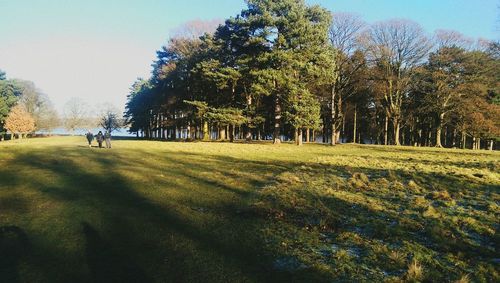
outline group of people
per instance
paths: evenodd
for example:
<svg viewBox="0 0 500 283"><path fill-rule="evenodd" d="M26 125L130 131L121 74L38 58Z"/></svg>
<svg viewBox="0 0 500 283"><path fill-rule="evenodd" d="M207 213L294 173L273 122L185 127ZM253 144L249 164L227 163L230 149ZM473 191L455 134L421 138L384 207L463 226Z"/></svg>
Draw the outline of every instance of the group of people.
<svg viewBox="0 0 500 283"><path fill-rule="evenodd" d="M103 146L103 142L107 143L106 144L106 148L111 148L111 135L110 131L106 131L103 135L102 131L99 131L97 135L94 136L92 132L89 130L86 135L89 147L92 147L92 142L94 138L95 138L98 144L99 148L102 148Z"/></svg>

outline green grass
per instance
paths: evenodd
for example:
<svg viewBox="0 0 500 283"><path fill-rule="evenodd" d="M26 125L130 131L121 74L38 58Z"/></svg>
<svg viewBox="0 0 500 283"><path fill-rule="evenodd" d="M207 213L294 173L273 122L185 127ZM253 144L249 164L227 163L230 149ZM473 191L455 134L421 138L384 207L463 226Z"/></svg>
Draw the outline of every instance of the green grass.
<svg viewBox="0 0 500 283"><path fill-rule="evenodd" d="M500 193L500 154L495 152L343 145L332 147L321 145L306 145L302 147L291 145L208 143L185 143L138 141L114 141L112 150L87 148L83 137L69 137L0 142L0 282L159 282L370 281L380 282L425 281L452 282L456 280L487 282L499 282L498 228Z"/></svg>

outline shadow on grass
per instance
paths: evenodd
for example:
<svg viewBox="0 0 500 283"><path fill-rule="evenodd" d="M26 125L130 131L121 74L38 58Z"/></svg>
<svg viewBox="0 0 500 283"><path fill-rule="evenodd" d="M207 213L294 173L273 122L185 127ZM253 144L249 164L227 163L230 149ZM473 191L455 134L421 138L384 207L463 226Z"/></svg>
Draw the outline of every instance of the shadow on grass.
<svg viewBox="0 0 500 283"><path fill-rule="evenodd" d="M134 259L118 251L113 250L113 245L102 238L96 230L87 222L82 222L82 227L85 238L85 252L91 275L92 282L151 282L151 279L147 277L143 270L134 262Z"/></svg>
<svg viewBox="0 0 500 283"><path fill-rule="evenodd" d="M322 174L351 175L344 167L294 162L264 162L234 158L223 155L207 155L179 152L151 152L139 150L97 151L80 148L34 149L28 152L17 153L11 162L13 167L0 168L0 204L11 195L10 190L25 193L28 200L18 201L6 211L14 225L19 226L27 242L31 242L33 253L20 254L39 266L26 268L27 272L35 270L33 277L39 281L62 282L146 282L150 281L177 282L290 281L311 278L320 281L331 280L322 270L312 268L301 272L299 279L292 273L279 271L273 268L273 262L282 255L281 250L269 248L261 234L269 220L258 215L242 213L238 211L254 201L258 194L258 189L273 180L274 176L305 164L312 167L311 173L318 176ZM372 215L381 231L367 232L366 237L383 239L394 231L388 228L401 217L396 212L382 213L373 210L367 205L360 205L356 211ZM333 197L322 201L340 217L357 217L351 202ZM440 178L452 186L463 185L458 177L422 174L421 179L425 182L432 182ZM9 278L18 267L21 256L16 260L1 264L0 279ZM44 223L32 224L36 218L41 217L36 209L45 200L58 208L44 210ZM374 168L354 168L359 171L371 172L383 176L387 171ZM144 174L138 182L126 173ZM475 247L465 245L463 249L467 252ZM413 239L424 244L427 238ZM255 177L266 172L270 177ZM45 231L42 226L51 226L50 231ZM412 200L401 200L408 205ZM82 277L75 280L75 274ZM340 225L338 221L331 225ZM338 227L344 229L353 227Z"/></svg>
<svg viewBox="0 0 500 283"><path fill-rule="evenodd" d="M13 225L9 226L4 226L0 227L0 281L5 282L20 282L19 270L19 266L22 260L29 256L31 249L31 244L25 231L18 227Z"/></svg>
<svg viewBox="0 0 500 283"><path fill-rule="evenodd" d="M259 219L250 219L233 211L253 195L250 191L186 173L185 169L215 171L228 176L232 174L229 170L200 164L182 154L163 157L162 164L173 163L178 169L171 172L177 178L192 179L199 187L195 188L171 181L163 181L158 189L174 189L182 193L193 189L217 196L219 190L225 191L226 197L220 199L222 206L230 210L220 210L219 204L205 203L190 195L185 202L175 203L168 199L152 199L140 184L133 184L117 170L117 166L155 167L154 162L141 164L136 158L110 151L106 154L77 149L80 158L74 159L74 149L39 149L17 154L12 162L23 170L0 169L0 176L9 177L9 186L0 185L0 193L5 193L11 188L37 196L29 200L30 207L12 206L9 213L14 216L10 221L25 226L27 233L22 237L33 239L33 251L30 262L39 266L28 266L24 272L34 271L27 275L40 281L61 282L138 282L159 281L164 282L277 281L289 281L291 274L272 269L272 261L275 255L273 251L263 250L260 234ZM33 223L38 216L36 212L37 202L42 200L58 206L54 211L46 210L43 226L50 226L50 230L46 231ZM188 210L192 215L186 216L186 206L207 206L214 214ZM0 271L0 278L7 278L17 262ZM265 170L266 164L251 163L246 166L260 171ZM49 182L37 174L51 178ZM249 185L258 184L248 178ZM225 163L229 160L213 160ZM238 174L232 178L242 178ZM77 247L84 247L84 251Z"/></svg>

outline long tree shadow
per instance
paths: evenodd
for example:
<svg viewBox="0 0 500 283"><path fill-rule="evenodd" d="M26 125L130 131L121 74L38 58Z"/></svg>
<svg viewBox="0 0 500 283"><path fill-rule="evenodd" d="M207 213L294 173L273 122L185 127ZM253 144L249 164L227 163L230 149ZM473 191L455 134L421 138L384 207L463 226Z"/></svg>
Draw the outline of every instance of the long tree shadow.
<svg viewBox="0 0 500 283"><path fill-rule="evenodd" d="M260 235L268 220L258 215L240 214L225 210L219 211L214 215L202 211L186 212L185 206L209 206L215 210L223 206L233 209L250 202L257 196L256 189L272 179L255 178L245 172L271 172L273 176L304 164L310 166L314 174L326 169L333 174L350 174L345 168L304 162L268 162L233 158L229 156L176 153L171 152L154 154L146 151L136 151L132 157L125 151L109 151L96 153L82 149L75 155L74 149L39 150L17 154L12 162L18 166L47 175L53 182L10 169L0 169L0 176L9 176L8 186L14 188L22 185L61 207L46 224L53 226L54 233L51 237L39 232L40 227L30 227L26 229L36 240L32 248L47 251L46 247L53 248L53 254L50 258L39 251L36 256L48 261L42 268L45 280L54 282L75 281L71 270L88 268L88 273L79 281L124 282L138 282L159 281L163 282L278 281L292 281L293 274L273 269L272 264L274 259L280 256L280 250L269 248ZM151 171L147 178L159 192L149 191L123 173L124 169L135 171L146 166ZM218 195L221 190L231 198L213 197L220 203L206 202L201 196L198 200L190 196L186 202L179 202L189 190ZM352 203L339 199L325 199L331 209L351 214ZM398 220L399 216L394 213L379 213L361 205L364 214L373 213L375 218L386 219L385 225ZM220 180L199 176L196 172L211 172L242 183L229 185ZM63 249L71 251L75 242L82 241L77 245L85 251L80 250L58 254L59 241L70 241ZM56 266L65 262L68 256L75 258L73 269L61 270ZM182 195L172 200L161 193L167 189L175 190ZM328 280L321 270L312 269L308 273L316 273L318 279ZM355 169L362 171L378 171L380 176L384 174L383 170L364 167ZM10 208L25 213L30 213L24 204ZM441 176L453 184L457 182L453 177ZM161 177L164 170L169 170L171 176ZM12 271L16 264L6 265ZM190 182L175 182L179 178ZM145 156L139 161L136 156ZM150 161L153 156L158 162Z"/></svg>
<svg viewBox="0 0 500 283"><path fill-rule="evenodd" d="M172 282L203 281L233 281L237 278L250 281L285 280L288 275L268 268L266 256L273 251L261 251L262 244L257 236L259 232L256 223L243 219L224 219L211 221L201 225L184 218L177 212L140 194L118 173L114 169L116 165L107 158L96 155L90 157L95 159L90 166L106 169L106 174L97 174L93 171L76 163L70 158L65 158L65 149L52 152L45 151L31 152L17 155L14 161L17 165L50 174L51 178L58 181L50 183L28 176L14 176L10 184L15 187L20 184L34 188L48 198L58 203L64 204L63 214L54 223L54 229L59 233L67 229L82 231L86 252L86 262L90 271L89 280L105 282L113 281L144 282L150 280ZM58 270L56 260L61 264L66 261L62 253L42 268L48 281L66 281L74 276L65 270ZM37 242L46 246L57 245L58 238L47 239L37 234ZM224 226L233 221L239 224L233 226ZM242 197L232 190L237 200ZM226 215L226 217L242 217L238 215ZM207 185L217 185L208 181ZM134 163L133 160L121 161Z"/></svg>
<svg viewBox="0 0 500 283"><path fill-rule="evenodd" d="M25 231L16 226L10 225L0 227L0 282L21 282L19 272L19 266L22 260L28 256L31 251L31 244Z"/></svg>
<svg viewBox="0 0 500 283"><path fill-rule="evenodd" d="M102 238L96 230L87 222L82 222L82 228L85 239L85 252L87 260L91 273L92 282L151 282L151 281L140 267L135 263L133 258L131 258L119 251L113 250L113 245Z"/></svg>

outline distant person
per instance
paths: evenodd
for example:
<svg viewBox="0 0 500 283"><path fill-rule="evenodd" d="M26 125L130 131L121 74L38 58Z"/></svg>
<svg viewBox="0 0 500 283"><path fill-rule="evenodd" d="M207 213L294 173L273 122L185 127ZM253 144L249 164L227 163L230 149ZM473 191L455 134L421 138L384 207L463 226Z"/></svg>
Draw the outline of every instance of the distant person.
<svg viewBox="0 0 500 283"><path fill-rule="evenodd" d="M104 137L106 144L106 148L112 149L111 148L111 135L110 131L106 131L104 135Z"/></svg>
<svg viewBox="0 0 500 283"><path fill-rule="evenodd" d="M94 138L94 135L93 134L89 129L87 133L86 132L86 136L88 143L89 147L93 146L91 144Z"/></svg>
<svg viewBox="0 0 500 283"><path fill-rule="evenodd" d="M98 142L99 148L102 148L102 144L104 140L104 135L103 137L102 131L99 131L97 135L96 136L96 141Z"/></svg>

